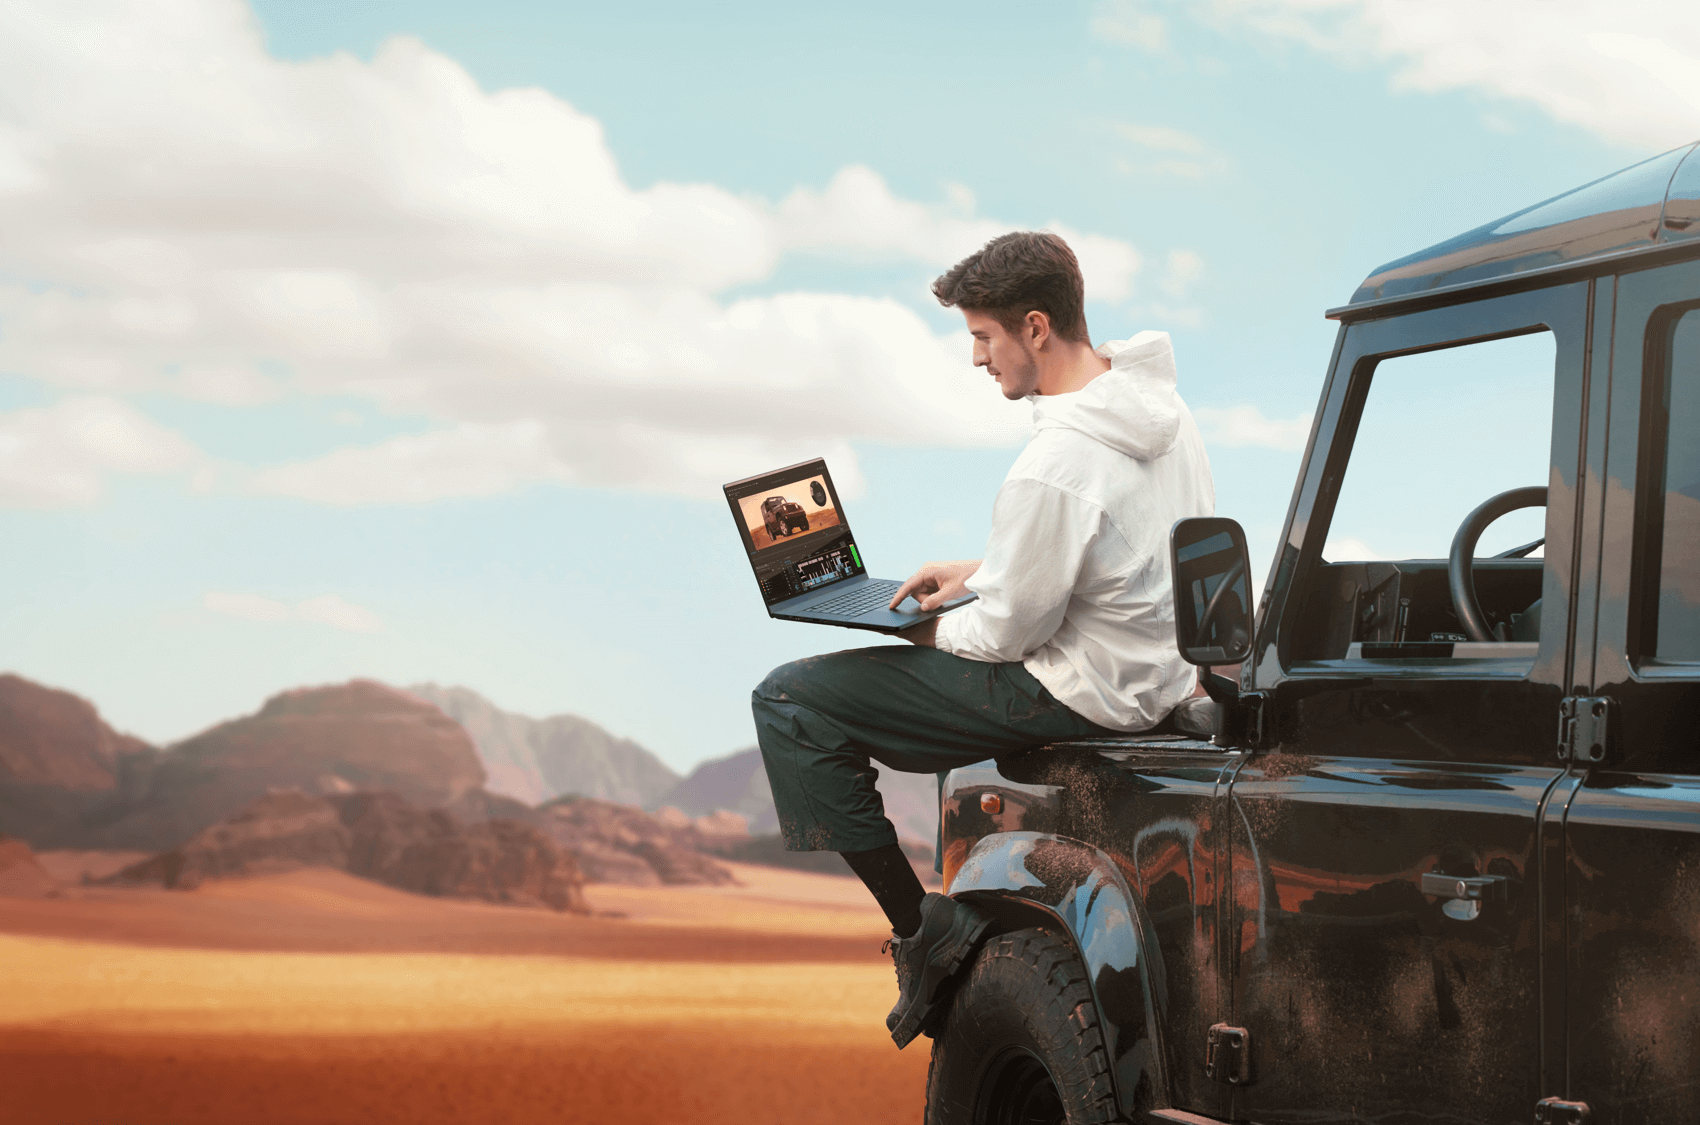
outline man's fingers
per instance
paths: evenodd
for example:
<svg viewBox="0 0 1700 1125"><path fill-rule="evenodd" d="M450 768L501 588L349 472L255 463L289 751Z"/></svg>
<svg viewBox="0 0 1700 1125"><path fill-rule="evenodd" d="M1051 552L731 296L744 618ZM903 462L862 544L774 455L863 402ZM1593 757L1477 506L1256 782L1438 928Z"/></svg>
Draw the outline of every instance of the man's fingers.
<svg viewBox="0 0 1700 1125"><path fill-rule="evenodd" d="M896 593L889 604L888 608L895 610L897 606L915 590L921 588L928 580L921 571L905 581Z"/></svg>

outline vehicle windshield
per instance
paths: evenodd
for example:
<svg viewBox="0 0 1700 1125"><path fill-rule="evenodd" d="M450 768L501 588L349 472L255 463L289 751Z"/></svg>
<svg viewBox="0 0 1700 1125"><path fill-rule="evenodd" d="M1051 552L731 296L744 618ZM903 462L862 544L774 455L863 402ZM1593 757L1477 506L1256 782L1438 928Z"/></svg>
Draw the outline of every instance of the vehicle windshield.
<svg viewBox="0 0 1700 1125"><path fill-rule="evenodd" d="M1446 558L1458 527L1472 510L1498 492L1548 484L1556 347L1550 331L1382 360L1375 371L1322 553L1329 562ZM1544 535L1544 509L1532 508L1509 513L1492 524L1478 543L1477 556L1487 556L1528 543Z"/></svg>

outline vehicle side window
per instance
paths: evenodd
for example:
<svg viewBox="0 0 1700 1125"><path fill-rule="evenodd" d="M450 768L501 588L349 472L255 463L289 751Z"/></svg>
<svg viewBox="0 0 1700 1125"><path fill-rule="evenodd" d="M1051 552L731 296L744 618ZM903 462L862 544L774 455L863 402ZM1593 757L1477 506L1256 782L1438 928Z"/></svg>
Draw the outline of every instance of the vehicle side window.
<svg viewBox="0 0 1700 1125"><path fill-rule="evenodd" d="M1474 588L1493 637L1485 642L1467 635L1451 601L1446 562L1455 533L1475 508L1503 492L1545 486L1549 480L1557 346L1551 331L1539 332L1380 359L1370 373L1356 430L1322 546L1323 563L1312 569L1292 656L1298 660L1376 659L1532 659L1539 632L1545 513L1538 505L1508 512L1489 525L1475 547ZM1389 652L1384 646L1427 646ZM1491 558L1524 549L1514 557Z"/></svg>
<svg viewBox="0 0 1700 1125"><path fill-rule="evenodd" d="M1657 590L1656 602L1650 603L1642 652L1662 663L1700 664L1700 310L1690 310L1665 326L1662 400L1652 403L1650 435L1655 443L1654 472L1645 521L1646 535L1642 544L1649 568L1643 572L1647 591Z"/></svg>

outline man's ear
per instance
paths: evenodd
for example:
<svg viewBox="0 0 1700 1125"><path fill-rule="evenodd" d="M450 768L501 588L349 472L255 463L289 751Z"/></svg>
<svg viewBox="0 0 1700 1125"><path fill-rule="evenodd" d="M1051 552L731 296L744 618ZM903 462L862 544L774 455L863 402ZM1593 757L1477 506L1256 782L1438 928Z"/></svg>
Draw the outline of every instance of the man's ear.
<svg viewBox="0 0 1700 1125"><path fill-rule="evenodd" d="M1036 349L1042 347L1052 335L1048 314L1038 310L1033 310L1026 313L1023 322L1023 329L1031 346Z"/></svg>

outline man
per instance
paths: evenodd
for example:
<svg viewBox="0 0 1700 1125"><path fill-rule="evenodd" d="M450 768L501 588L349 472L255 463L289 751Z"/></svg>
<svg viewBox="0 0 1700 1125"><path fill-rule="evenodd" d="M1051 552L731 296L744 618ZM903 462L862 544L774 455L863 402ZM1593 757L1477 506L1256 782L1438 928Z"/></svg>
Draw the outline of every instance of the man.
<svg viewBox="0 0 1700 1125"><path fill-rule="evenodd" d="M1213 485L1201 437L1176 388L1168 334L1150 331L1094 350L1088 338L1079 265L1064 240L1048 233L1013 233L996 238L936 280L932 290L943 305L960 307L973 340L973 362L994 377L1005 397L1032 401L1036 431L998 492L984 561L928 563L902 586L891 605L913 594L926 609L973 591L977 601L901 633L914 647L874 647L801 660L774 670L752 695L757 732L787 849L838 851L869 888L891 923L900 996L886 1023L900 1049L927 1025L941 984L971 955L989 921L971 907L923 890L884 814L871 761L907 772L938 772L1060 740L1111 736L1153 728L1196 690L1196 673L1177 655L1166 547L1169 528L1178 518L1213 514Z"/></svg>

